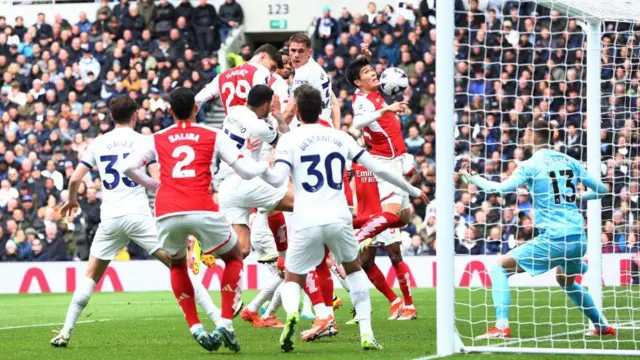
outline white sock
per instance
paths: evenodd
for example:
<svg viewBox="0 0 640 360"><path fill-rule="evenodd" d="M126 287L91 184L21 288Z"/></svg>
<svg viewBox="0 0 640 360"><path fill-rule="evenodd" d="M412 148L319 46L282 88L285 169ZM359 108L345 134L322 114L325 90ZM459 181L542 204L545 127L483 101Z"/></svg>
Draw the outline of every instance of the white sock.
<svg viewBox="0 0 640 360"><path fill-rule="evenodd" d="M348 292L350 291L350 288L348 283L346 280L346 278L343 278L337 267L337 265L333 265L330 269L332 273L336 276L340 283L343 288Z"/></svg>
<svg viewBox="0 0 640 360"><path fill-rule="evenodd" d="M96 283L92 278L85 277L76 289L70 302L63 327L61 331L70 333L92 295Z"/></svg>
<svg viewBox="0 0 640 360"><path fill-rule="evenodd" d="M257 312L261 305L265 303L267 300L272 298L276 290L283 280L279 276L275 276L271 282L255 296L253 300L246 306L251 312Z"/></svg>
<svg viewBox="0 0 640 360"><path fill-rule="evenodd" d="M276 289L269 305L263 317L274 317L282 303L281 291L284 284L284 282L281 282L279 286Z"/></svg>
<svg viewBox="0 0 640 360"><path fill-rule="evenodd" d="M196 324L194 324L194 325L190 327L190 331L193 335L194 334L200 329L203 329L203 325L200 323Z"/></svg>
<svg viewBox="0 0 640 360"><path fill-rule="evenodd" d="M302 289L298 283L289 281L288 282L284 282L281 288L281 294L283 306L288 316L299 311L300 296L300 292Z"/></svg>
<svg viewBox="0 0 640 360"><path fill-rule="evenodd" d="M364 271L360 270L347 276L347 280L351 289L350 296L358 317L361 337L366 334L373 335L371 324L371 303L369 293L369 281Z"/></svg>
<svg viewBox="0 0 640 360"><path fill-rule="evenodd" d="M225 328L230 331L234 331L233 322L233 320L232 319L220 318L221 319L217 322L217 326L220 326Z"/></svg>
<svg viewBox="0 0 640 360"><path fill-rule="evenodd" d="M210 319L215 323L220 319L221 313L220 309L214 304L211 298L209 293L202 283L198 277L192 276L191 278L194 289L195 300L198 305L202 308ZM191 277L191 271L189 271Z"/></svg>
<svg viewBox="0 0 640 360"><path fill-rule="evenodd" d="M312 305L310 300L308 296L307 296L305 292L303 295L303 302L302 313L305 314L313 314Z"/></svg>
<svg viewBox="0 0 640 360"><path fill-rule="evenodd" d="M329 315L327 311L327 308L324 303L318 303L320 304L313 305L313 307L316 317L320 319L326 319Z"/></svg>
<svg viewBox="0 0 640 360"><path fill-rule="evenodd" d="M333 306L326 306L325 304L325 309L328 317L329 316L334 316L334 311Z"/></svg>
<svg viewBox="0 0 640 360"><path fill-rule="evenodd" d="M509 327L509 323L508 319L497 319L496 321L496 325L495 325L498 329L502 330L508 327Z"/></svg>

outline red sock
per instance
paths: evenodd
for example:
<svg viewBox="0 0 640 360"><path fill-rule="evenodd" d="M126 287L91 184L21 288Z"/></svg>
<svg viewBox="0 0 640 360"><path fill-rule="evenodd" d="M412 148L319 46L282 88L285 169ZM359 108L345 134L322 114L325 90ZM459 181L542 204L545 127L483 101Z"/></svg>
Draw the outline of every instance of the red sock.
<svg viewBox="0 0 640 360"><path fill-rule="evenodd" d="M309 296L312 305L316 305L324 302L324 301L318 281L318 277L315 271L312 271L307 274L307 276L304 289L305 293Z"/></svg>
<svg viewBox="0 0 640 360"><path fill-rule="evenodd" d="M356 237L359 243L368 238L372 238L390 227L400 219L394 214L386 212L382 212L371 217L361 228L356 234Z"/></svg>
<svg viewBox="0 0 640 360"><path fill-rule="evenodd" d="M316 271L320 288L325 305L329 307L333 307L333 302L334 286L332 276L329 268L326 263L326 254L324 259L321 264L316 267Z"/></svg>
<svg viewBox="0 0 640 360"><path fill-rule="evenodd" d="M398 280L401 291L403 295L405 305L412 305L413 303L411 293L409 275L409 267L403 262L401 262L394 266L396 272L396 276Z"/></svg>
<svg viewBox="0 0 640 360"><path fill-rule="evenodd" d="M393 303L398 297L393 291L386 281L386 278L374 262L374 264L370 269L366 271L366 273L369 279L376 288L379 291L387 298L390 303Z"/></svg>
<svg viewBox="0 0 640 360"><path fill-rule="evenodd" d="M274 237L275 242L276 246L278 252L283 252L287 250L288 246L287 236L287 232L284 214L281 211L268 217L268 224L271 231Z"/></svg>
<svg viewBox="0 0 640 360"><path fill-rule="evenodd" d="M170 272L171 286L175 296L188 324L190 328L194 325L201 323L198 317L195 302L193 286L189 277L186 265L181 267L171 267Z"/></svg>
<svg viewBox="0 0 640 360"><path fill-rule="evenodd" d="M241 293L242 291L240 282L243 269L243 261L239 259L233 259L225 263L225 268L223 272L221 283L221 317L225 319L232 320L234 315L234 308L236 304L240 299Z"/></svg>

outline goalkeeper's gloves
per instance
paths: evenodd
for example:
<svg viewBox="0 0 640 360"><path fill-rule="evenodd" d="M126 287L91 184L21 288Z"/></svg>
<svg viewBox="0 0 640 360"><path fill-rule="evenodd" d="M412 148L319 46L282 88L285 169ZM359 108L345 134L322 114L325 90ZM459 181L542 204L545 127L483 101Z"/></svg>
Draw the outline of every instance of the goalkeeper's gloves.
<svg viewBox="0 0 640 360"><path fill-rule="evenodd" d="M462 179L466 184L470 183L472 178L478 174L471 168L470 164L466 164L464 165L463 165L459 172L459 173L462 177Z"/></svg>

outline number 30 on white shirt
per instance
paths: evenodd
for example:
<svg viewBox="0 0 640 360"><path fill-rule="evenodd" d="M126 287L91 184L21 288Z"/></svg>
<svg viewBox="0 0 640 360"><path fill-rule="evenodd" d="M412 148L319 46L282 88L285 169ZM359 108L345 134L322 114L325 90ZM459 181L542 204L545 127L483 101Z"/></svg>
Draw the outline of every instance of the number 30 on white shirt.
<svg viewBox="0 0 640 360"><path fill-rule="evenodd" d="M191 178L196 176L195 170L191 169L183 169L192 163L195 158L195 152L192 147L186 145L182 145L175 148L171 156L176 159L180 158L184 153L185 157L181 160L177 161L172 171L172 178Z"/></svg>
<svg viewBox="0 0 640 360"><path fill-rule="evenodd" d="M222 93L225 93L228 89L229 95L227 96L225 104L227 109L229 108L232 101L233 101L234 95L241 99L246 99L251 88L251 87L248 81L243 79L239 79L234 89L234 84L231 82L225 82L222 86Z"/></svg>

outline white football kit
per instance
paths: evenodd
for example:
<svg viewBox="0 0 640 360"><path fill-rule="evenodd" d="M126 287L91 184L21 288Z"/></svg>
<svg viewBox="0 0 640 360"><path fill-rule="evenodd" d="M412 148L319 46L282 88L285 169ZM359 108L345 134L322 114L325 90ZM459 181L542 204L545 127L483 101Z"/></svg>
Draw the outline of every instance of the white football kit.
<svg viewBox="0 0 640 360"><path fill-rule="evenodd" d="M134 182L116 170L119 163L137 148L150 140L148 136L143 135L130 128L117 128L91 141L80 162L90 168L98 167L102 181L102 189L101 220L90 249L90 255L102 260L112 260L120 250L127 246L131 240L150 254L156 251L160 246L157 237L156 225L149 206L149 201L144 187Z"/></svg>
<svg viewBox="0 0 640 360"><path fill-rule="evenodd" d="M250 180L244 180L225 164L221 164L220 169L216 175L216 184L219 194L218 199L220 210L231 224L238 224L249 225L250 210L255 207L259 208L274 209L287 192L287 186L275 188L266 183L260 178L254 178ZM244 156L259 160L262 143L275 144L279 136L278 132L266 121L257 117L255 113L243 105L231 108L223 124L223 132L235 142L238 148L242 150ZM253 153L243 147L247 139L258 139L262 142Z"/></svg>
<svg viewBox="0 0 640 360"><path fill-rule="evenodd" d="M322 111L319 117L319 123L321 123L333 127L333 123L331 115L331 98L332 90L330 78L322 67L314 59L309 59L306 64L295 70L295 73L291 89L291 95L300 85L307 84L320 91L322 102ZM290 125L290 128L297 128L300 124L298 120L294 117Z"/></svg>

